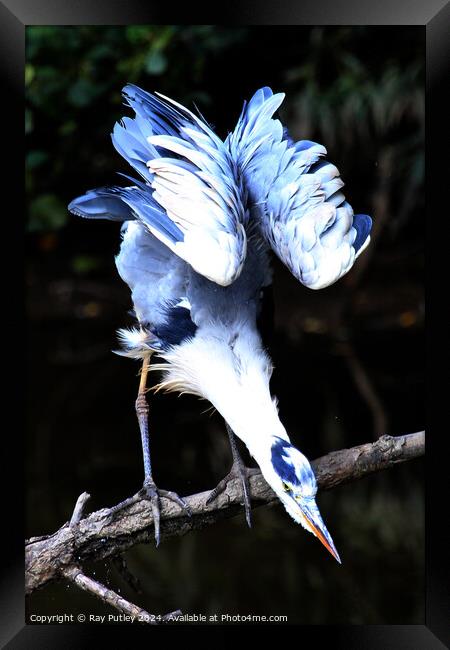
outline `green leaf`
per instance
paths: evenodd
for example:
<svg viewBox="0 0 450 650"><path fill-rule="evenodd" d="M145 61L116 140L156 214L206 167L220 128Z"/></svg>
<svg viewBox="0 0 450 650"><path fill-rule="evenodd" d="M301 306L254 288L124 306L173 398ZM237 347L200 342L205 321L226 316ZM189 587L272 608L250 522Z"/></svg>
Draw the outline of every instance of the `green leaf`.
<svg viewBox="0 0 450 650"><path fill-rule="evenodd" d="M68 91L68 100L75 106L81 108L89 105L97 94L97 90L94 84L86 78L79 78Z"/></svg>
<svg viewBox="0 0 450 650"><path fill-rule="evenodd" d="M27 108L25 112L25 132L26 134L30 134L33 130L34 125L33 114L31 110Z"/></svg>
<svg viewBox="0 0 450 650"><path fill-rule="evenodd" d="M62 228L65 224L67 220L67 207L55 195L49 194L43 194L31 201L29 212L28 228L31 232L50 230L56 230Z"/></svg>
<svg viewBox="0 0 450 650"><path fill-rule="evenodd" d="M48 158L48 153L40 150L33 150L28 152L26 158L26 165L28 169L33 169L39 166L45 162Z"/></svg>
<svg viewBox="0 0 450 650"><path fill-rule="evenodd" d="M105 58L109 58L114 57L114 52L112 48L108 43L102 43L97 45L91 50L89 55L92 60L97 64L97 61Z"/></svg>
<svg viewBox="0 0 450 650"><path fill-rule="evenodd" d="M65 122L58 128L58 132L60 135L67 136L71 134L76 130L77 126L76 122L74 120L70 120L66 122Z"/></svg>
<svg viewBox="0 0 450 650"><path fill-rule="evenodd" d="M161 51L157 50L158 51L151 51L146 58L145 63L145 69L148 74L156 75L160 75L166 70L167 66L167 60L165 56Z"/></svg>
<svg viewBox="0 0 450 650"><path fill-rule="evenodd" d="M35 76L35 70L34 66L30 64L26 64L25 69L25 86L27 86L31 83Z"/></svg>
<svg viewBox="0 0 450 650"><path fill-rule="evenodd" d="M167 47L171 40L174 33L174 26L167 26L158 33L157 34L155 39L154 39L152 47L154 51L162 51Z"/></svg>
<svg viewBox="0 0 450 650"><path fill-rule="evenodd" d="M74 272L81 274L85 274L100 267L100 260L94 256L86 255L77 255L72 259L72 263L71 265Z"/></svg>
<svg viewBox="0 0 450 650"><path fill-rule="evenodd" d="M146 26L138 26L128 26L126 29L126 38L130 44L137 45L149 40L151 34L151 30Z"/></svg>

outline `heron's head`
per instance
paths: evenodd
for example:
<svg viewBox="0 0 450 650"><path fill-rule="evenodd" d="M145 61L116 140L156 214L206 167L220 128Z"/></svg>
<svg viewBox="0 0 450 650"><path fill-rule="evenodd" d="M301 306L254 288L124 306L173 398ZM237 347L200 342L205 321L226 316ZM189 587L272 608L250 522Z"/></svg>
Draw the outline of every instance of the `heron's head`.
<svg viewBox="0 0 450 650"><path fill-rule="evenodd" d="M315 500L317 489L316 479L310 463L305 456L288 441L279 437L274 437L270 455L264 462L260 462L260 468L266 480L282 502L286 510L294 520L316 536L339 563L341 562L333 541L323 521Z"/></svg>

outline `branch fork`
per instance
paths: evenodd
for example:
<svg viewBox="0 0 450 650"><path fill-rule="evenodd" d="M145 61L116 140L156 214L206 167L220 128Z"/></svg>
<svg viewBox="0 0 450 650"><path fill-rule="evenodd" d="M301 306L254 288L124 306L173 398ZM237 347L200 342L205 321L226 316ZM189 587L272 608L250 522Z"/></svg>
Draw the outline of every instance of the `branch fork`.
<svg viewBox="0 0 450 650"><path fill-rule="evenodd" d="M137 500L113 514L114 507L102 509L83 517L89 495L85 492L78 497L71 519L53 534L31 538L25 542L25 579L26 593L30 594L37 589L61 578L68 580L115 608L139 621L155 624L172 620L181 613L177 610L163 616L154 616L84 574L81 568L86 560L113 559L139 543L151 541L154 524L152 511L146 499ZM327 490L421 456L425 454L425 431L395 437L384 435L375 442L333 452L312 462L319 489ZM237 479L228 484L226 491L218 495L213 502L206 503L211 492L198 493L184 498L193 516L188 516L177 504L162 497L161 539L184 534L213 524L219 521L242 513L241 482ZM250 494L254 507L279 501L259 471L249 476Z"/></svg>

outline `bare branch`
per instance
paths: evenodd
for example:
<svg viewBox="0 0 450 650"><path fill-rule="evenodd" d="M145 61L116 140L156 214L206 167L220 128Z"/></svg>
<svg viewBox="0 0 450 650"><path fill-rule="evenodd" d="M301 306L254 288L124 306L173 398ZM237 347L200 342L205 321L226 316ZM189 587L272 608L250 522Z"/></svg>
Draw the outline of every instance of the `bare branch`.
<svg viewBox="0 0 450 650"><path fill-rule="evenodd" d="M135 621L153 625L169 621L181 614L180 610L175 611L162 616L152 614L128 601L112 590L106 587L97 581L87 576L76 566L71 566L63 571L63 575L81 589L93 595L101 600L105 603L131 617L133 622Z"/></svg>
<svg viewBox="0 0 450 650"><path fill-rule="evenodd" d="M382 432L387 431L387 416L381 400L370 378L366 369L357 355L353 346L348 339L338 342L338 349L343 356L354 381L355 387L363 398L371 412L373 420L373 436L376 440Z"/></svg>
<svg viewBox="0 0 450 650"><path fill-rule="evenodd" d="M92 513L72 528L68 523L51 535L31 539L26 542L26 592L30 593L42 586L63 576L70 567L77 567L87 560L99 560L113 557L140 543L147 542L153 543L153 521L151 508L146 500L138 500L112 516L110 509L103 509ZM383 436L376 442L330 453L312 463L320 489L332 489L342 484L359 479L370 474L423 455L425 448L425 436L424 431L397 437ZM185 499L192 512L192 517L187 516L185 511L169 500L162 498L161 539L177 535L183 535L190 531L210 525L222 519L242 514L240 481L236 480L229 483L227 488L213 503L205 505L210 491L189 496ZM252 501L254 506L265 504L279 500L259 472L250 477L249 481Z"/></svg>
<svg viewBox="0 0 450 650"><path fill-rule="evenodd" d="M396 437L386 435L382 436L374 443L369 443L348 449L333 452L312 463L319 485L323 489L332 489L340 485L354 481L376 472L390 468L399 463L405 462L424 455L425 451L425 431Z"/></svg>
<svg viewBox="0 0 450 650"><path fill-rule="evenodd" d="M124 555L118 555L112 557L111 562L116 569L120 574L122 578L128 585L136 594L142 594L142 589L141 584L139 580L130 570L125 559Z"/></svg>
<svg viewBox="0 0 450 650"><path fill-rule="evenodd" d="M70 527L73 527L77 525L81 519L84 513L85 507L87 502L90 498L90 496L87 492L83 492L78 498L69 524Z"/></svg>

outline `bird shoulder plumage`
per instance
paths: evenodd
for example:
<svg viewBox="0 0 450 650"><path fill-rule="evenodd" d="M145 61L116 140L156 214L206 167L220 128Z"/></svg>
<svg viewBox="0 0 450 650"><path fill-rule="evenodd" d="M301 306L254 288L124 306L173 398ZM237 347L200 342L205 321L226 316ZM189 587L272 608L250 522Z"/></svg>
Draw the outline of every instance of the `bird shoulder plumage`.
<svg viewBox="0 0 450 650"><path fill-rule="evenodd" d="M126 221L122 227L122 240L119 252L115 259L117 269L120 276L130 287L134 314L140 327L118 330L118 337L123 349L116 352L125 356L139 358L151 351L160 351L171 343L178 343L180 336L185 337L194 333L195 327L190 315L191 305L186 297L189 271L189 265L155 237L138 221Z"/></svg>

